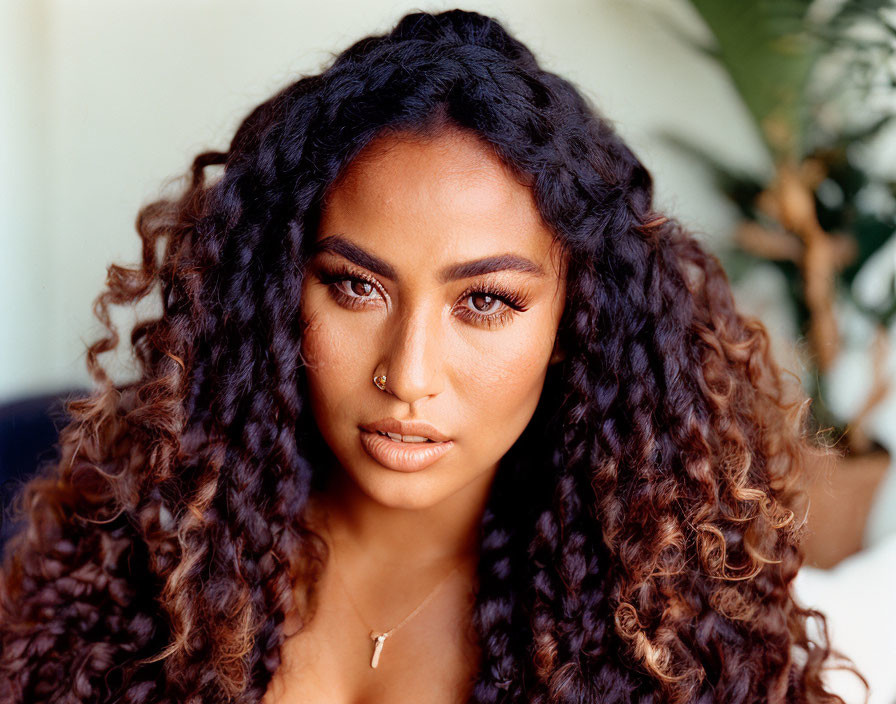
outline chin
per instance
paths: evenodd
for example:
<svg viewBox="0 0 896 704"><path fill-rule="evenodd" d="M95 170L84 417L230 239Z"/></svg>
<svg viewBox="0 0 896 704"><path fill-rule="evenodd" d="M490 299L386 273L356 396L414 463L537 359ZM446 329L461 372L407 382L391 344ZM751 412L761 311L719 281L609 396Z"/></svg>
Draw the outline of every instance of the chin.
<svg viewBox="0 0 896 704"><path fill-rule="evenodd" d="M438 504L453 492L432 476L426 476L427 472L431 472L435 467L425 469L418 472L408 473L377 466L371 470L365 468L363 476L352 476L352 478L369 498L384 506L395 509L418 510L426 509Z"/></svg>
<svg viewBox="0 0 896 704"><path fill-rule="evenodd" d="M373 500L382 505L390 508L403 509L414 511L430 508L438 504L446 498L451 492L441 489L432 482L420 477L410 476L386 469L391 474L397 474L397 477L379 478L371 482L369 487L364 489Z"/></svg>

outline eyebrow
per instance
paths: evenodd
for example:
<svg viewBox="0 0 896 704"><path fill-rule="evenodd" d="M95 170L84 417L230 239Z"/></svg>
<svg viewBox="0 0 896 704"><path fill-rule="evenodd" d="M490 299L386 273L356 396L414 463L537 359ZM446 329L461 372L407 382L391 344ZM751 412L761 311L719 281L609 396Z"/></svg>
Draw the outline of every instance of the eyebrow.
<svg viewBox="0 0 896 704"><path fill-rule="evenodd" d="M523 272L539 276L546 276L541 266L522 256L507 253L450 265L439 271L438 278L441 284L489 273L506 270ZM398 278L394 268L383 260L360 247L341 235L333 235L317 241L312 255L327 252L335 253L376 274L394 281Z"/></svg>

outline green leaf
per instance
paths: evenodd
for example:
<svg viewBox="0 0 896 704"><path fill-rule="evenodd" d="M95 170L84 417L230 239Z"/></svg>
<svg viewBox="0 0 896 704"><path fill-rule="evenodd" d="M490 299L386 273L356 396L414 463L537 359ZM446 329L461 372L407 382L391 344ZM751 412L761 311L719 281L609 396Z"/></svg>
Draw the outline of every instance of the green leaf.
<svg viewBox="0 0 896 704"><path fill-rule="evenodd" d="M805 17L811 0L690 0L717 40L719 60L730 76L746 107L756 122L775 161L783 158L798 159L804 151L807 113L803 99L812 66L818 54L819 42L808 32Z"/></svg>

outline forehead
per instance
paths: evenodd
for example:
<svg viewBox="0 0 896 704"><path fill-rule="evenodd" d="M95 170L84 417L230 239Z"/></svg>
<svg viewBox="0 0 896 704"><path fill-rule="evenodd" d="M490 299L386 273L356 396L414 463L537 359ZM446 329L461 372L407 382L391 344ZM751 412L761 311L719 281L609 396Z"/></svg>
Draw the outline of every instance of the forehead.
<svg viewBox="0 0 896 704"><path fill-rule="evenodd" d="M502 162L489 145L472 133L452 128L434 137L422 137L405 133L381 137L371 142L347 168L342 178L332 187L324 204L319 237L339 234L366 248L372 248L388 259L394 258L398 267L404 261L441 263L501 253L516 252L543 263L550 259L554 236L538 212L532 191Z"/></svg>

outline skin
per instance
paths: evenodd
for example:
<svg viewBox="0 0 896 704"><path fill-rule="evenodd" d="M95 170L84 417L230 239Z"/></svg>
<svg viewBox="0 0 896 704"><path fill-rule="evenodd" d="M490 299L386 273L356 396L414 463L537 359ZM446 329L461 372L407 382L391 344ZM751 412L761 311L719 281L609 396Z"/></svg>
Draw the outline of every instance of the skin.
<svg viewBox="0 0 896 704"><path fill-rule="evenodd" d="M322 528L338 567L335 576L329 562L320 586L321 602L310 627L304 631L306 656L288 649L283 662L293 659L293 682L303 673L302 692L320 691L321 701L330 700L433 701L433 691L444 691L444 701L455 701L459 687L477 664L469 639L469 619L478 548L478 526L501 458L525 429L537 406L549 365L563 359L555 340L565 301L565 259L550 230L539 216L531 189L518 181L484 142L469 132L451 129L429 139L406 134L383 136L368 145L328 194L316 238L318 244L336 235L390 265L395 276L387 278L324 248L309 261L301 302L306 327L303 346L314 418L332 454L329 486L310 497L309 514ZM455 442L447 454L423 470L408 474L384 467L363 451L359 426L387 416L428 421ZM442 283L437 273L452 264L511 253L537 264L542 274L507 270ZM398 624L441 583L432 600L385 643L378 669L368 667L373 645L367 631L387 631ZM519 296L526 309L520 312L480 291L487 283ZM343 266L369 279L326 280ZM387 392L379 390L371 379L387 373Z"/></svg>

